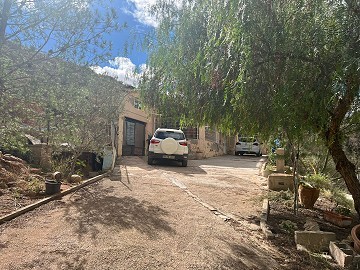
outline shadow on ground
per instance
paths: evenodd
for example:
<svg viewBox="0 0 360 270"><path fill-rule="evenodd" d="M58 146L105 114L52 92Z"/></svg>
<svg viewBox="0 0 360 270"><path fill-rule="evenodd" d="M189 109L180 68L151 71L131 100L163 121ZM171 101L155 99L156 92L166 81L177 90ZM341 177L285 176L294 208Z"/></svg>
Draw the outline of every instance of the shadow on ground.
<svg viewBox="0 0 360 270"><path fill-rule="evenodd" d="M153 205L147 201L140 201L130 196L120 197L114 196L112 193L113 188L101 188L99 185L93 189L84 189L78 192L75 197L70 198L72 202L66 206L65 213L65 218L73 227L80 238L86 235L90 235L93 239L99 234L101 226L110 227L112 231L128 229L135 229L141 233L146 235L151 238L155 238L160 232L175 233L165 218L169 213L162 208Z"/></svg>
<svg viewBox="0 0 360 270"><path fill-rule="evenodd" d="M232 251L232 255L223 255L220 260L221 269L253 269L259 270L278 269L279 266L277 262L271 258L268 257L264 254L268 254L268 251L256 249L252 246L247 246L243 243L244 244L236 244L232 243L232 244L228 243Z"/></svg>

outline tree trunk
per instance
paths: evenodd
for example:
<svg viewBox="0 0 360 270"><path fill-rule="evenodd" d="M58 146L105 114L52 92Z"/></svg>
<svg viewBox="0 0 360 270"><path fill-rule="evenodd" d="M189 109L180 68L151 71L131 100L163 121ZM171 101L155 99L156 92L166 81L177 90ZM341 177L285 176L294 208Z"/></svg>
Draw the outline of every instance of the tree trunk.
<svg viewBox="0 0 360 270"><path fill-rule="evenodd" d="M339 141L335 139L328 147L329 151L334 161L336 166L336 170L340 173L344 180L348 189L352 196L354 201L354 205L355 209L360 217L360 183L357 178L356 171L356 166L350 161L349 161L344 152Z"/></svg>
<svg viewBox="0 0 360 270"><path fill-rule="evenodd" d="M336 166L336 169L340 174L344 180L348 189L352 196L354 201L354 207L360 217L360 184L356 174L356 167L347 157L342 147L342 135L341 126L343 121L350 110L355 98L358 94L359 84L357 77L355 81L347 80L346 91L343 96L339 98L336 105L331 113L329 125L324 135L325 135L326 144L330 154Z"/></svg>
<svg viewBox="0 0 360 270"><path fill-rule="evenodd" d="M0 48L6 40L5 36L6 32L7 24L8 26L8 21L10 14L11 7L13 2L13 0L6 0L3 2L2 9L0 24Z"/></svg>

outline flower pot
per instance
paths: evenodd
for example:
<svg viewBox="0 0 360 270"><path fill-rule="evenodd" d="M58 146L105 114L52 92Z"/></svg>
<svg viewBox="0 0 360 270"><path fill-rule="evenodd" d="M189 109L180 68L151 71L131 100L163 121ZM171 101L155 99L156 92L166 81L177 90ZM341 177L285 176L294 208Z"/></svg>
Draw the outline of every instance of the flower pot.
<svg viewBox="0 0 360 270"><path fill-rule="evenodd" d="M60 192L61 182L58 182L54 180L47 179L46 181L45 179L45 192L48 196L49 195L55 194Z"/></svg>
<svg viewBox="0 0 360 270"><path fill-rule="evenodd" d="M300 204L304 206L306 208L313 208L314 205L319 196L320 192L320 190L316 188L306 187L308 186L299 185L299 190L298 188Z"/></svg>
<svg viewBox="0 0 360 270"><path fill-rule="evenodd" d="M345 216L335 212L331 211L327 211L325 210L323 215L325 220L326 220L340 227L347 227L351 225L352 221L352 217Z"/></svg>
<svg viewBox="0 0 360 270"><path fill-rule="evenodd" d="M354 242L354 250L358 253L360 254L360 224L357 224L359 225L354 226L351 231L351 235Z"/></svg>

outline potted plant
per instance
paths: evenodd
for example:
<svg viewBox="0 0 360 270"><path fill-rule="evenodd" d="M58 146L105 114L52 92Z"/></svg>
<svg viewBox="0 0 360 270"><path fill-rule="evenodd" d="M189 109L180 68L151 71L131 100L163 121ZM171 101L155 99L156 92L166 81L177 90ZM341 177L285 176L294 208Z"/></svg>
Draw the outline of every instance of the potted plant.
<svg viewBox="0 0 360 270"><path fill-rule="evenodd" d="M330 211L325 210L323 215L325 220L326 220L340 227L347 227L351 225L353 220L352 216L351 215L351 210L348 208L344 206L338 205Z"/></svg>
<svg viewBox="0 0 360 270"><path fill-rule="evenodd" d="M345 192L342 190L336 187L332 187L329 191L330 191L329 198L332 202L335 202L335 207L330 210L325 210L324 213L324 219L338 226L342 227L346 227L351 225L353 220L352 210L350 209L353 209L353 200L348 198Z"/></svg>
<svg viewBox="0 0 360 270"><path fill-rule="evenodd" d="M357 253L360 253L360 224L359 224L355 226L354 226L351 231L351 235L354 242L354 248Z"/></svg>
<svg viewBox="0 0 360 270"><path fill-rule="evenodd" d="M318 198L320 193L320 189L327 188L328 188L329 184L329 181L324 174L312 174L308 175L301 180L299 186L298 193L299 191L299 196L300 204L301 204L306 208L313 208L314 205Z"/></svg>

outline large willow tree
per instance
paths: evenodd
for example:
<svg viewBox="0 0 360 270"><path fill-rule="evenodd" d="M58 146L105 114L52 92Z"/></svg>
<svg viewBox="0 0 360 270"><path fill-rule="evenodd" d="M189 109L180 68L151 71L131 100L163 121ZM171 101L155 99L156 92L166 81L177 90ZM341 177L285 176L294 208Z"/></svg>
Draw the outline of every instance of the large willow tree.
<svg viewBox="0 0 360 270"><path fill-rule="evenodd" d="M332 157L338 171L343 178L354 200L356 210L360 214L360 183L356 176L356 165L346 155L343 146L346 139L360 132L360 2L355 0L268 0L207 0L191 1L183 1L181 8L175 8L172 1L163 1L154 9L162 18L159 26L156 30L156 40L150 47L149 69L141 85L143 95L150 106L156 106L163 112L171 110L167 104L174 104L184 118L191 122L216 124L229 129L251 131L264 134L270 134L281 129L290 137L300 140L311 134L319 135Z"/></svg>

